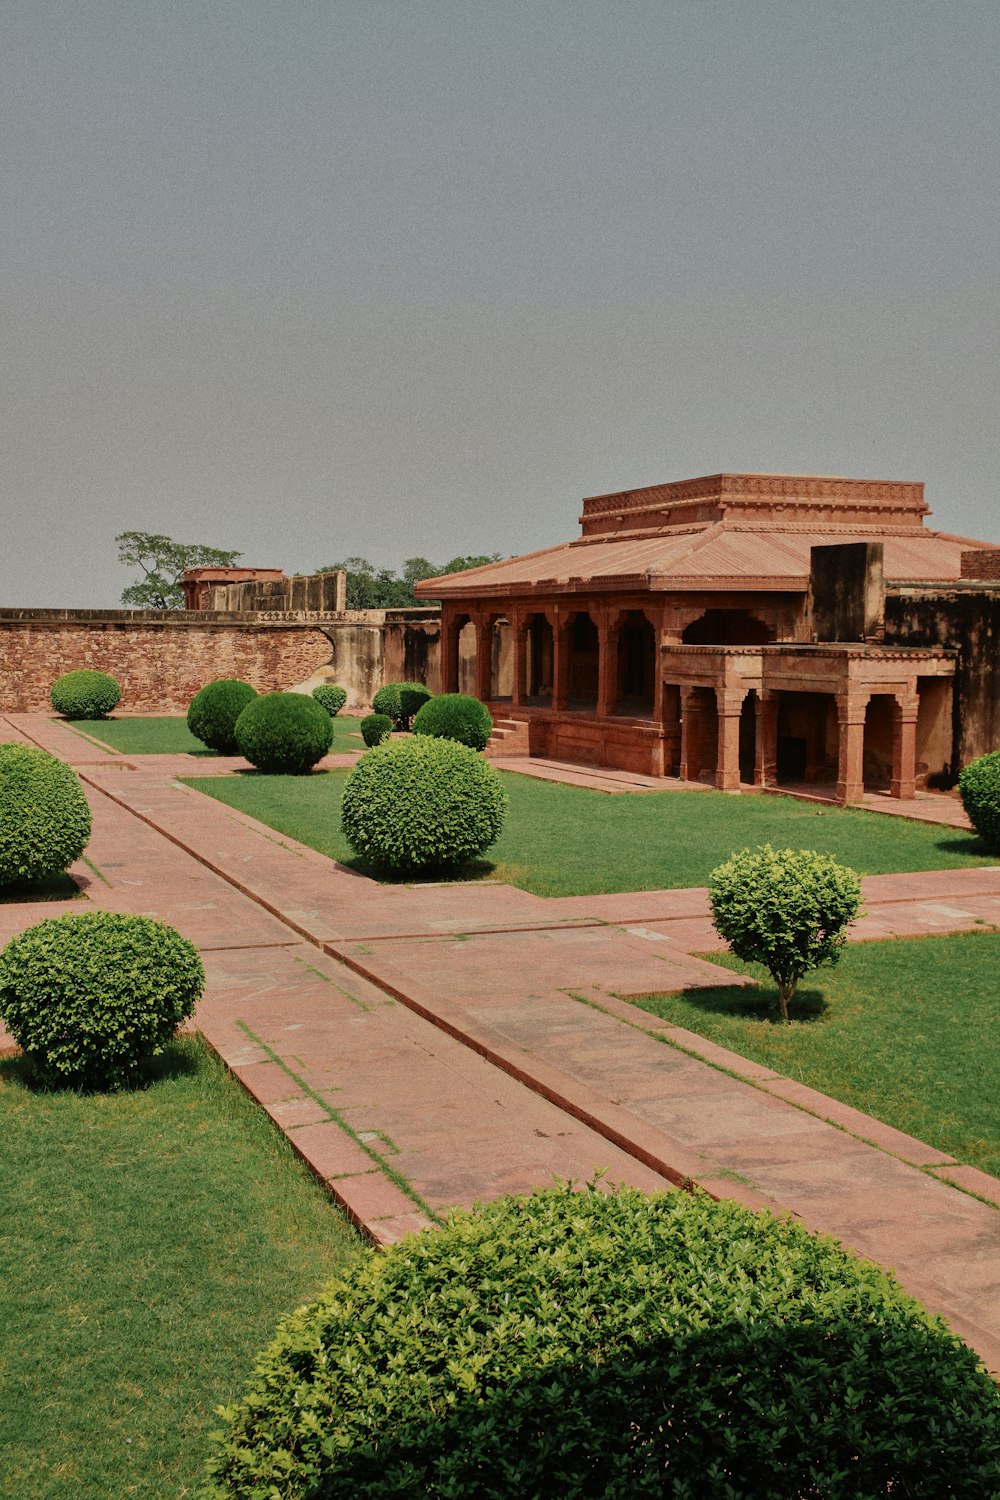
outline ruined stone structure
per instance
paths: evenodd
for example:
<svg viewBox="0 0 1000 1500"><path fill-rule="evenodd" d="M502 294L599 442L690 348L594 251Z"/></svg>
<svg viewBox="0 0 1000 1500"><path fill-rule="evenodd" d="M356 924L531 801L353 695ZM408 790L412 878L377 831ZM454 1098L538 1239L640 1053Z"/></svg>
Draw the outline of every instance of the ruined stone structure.
<svg viewBox="0 0 1000 1500"><path fill-rule="evenodd" d="M962 762L1000 743L1000 684L994 644L1000 624L1000 548L928 529L922 484L788 475L725 474L589 498L583 504L581 537L561 546L417 585L417 593L442 599L441 681L444 692L459 687L463 661L474 660L474 690L500 714L527 722L532 753L714 783L718 787L828 784L841 802L858 802L867 786L909 799L920 786L950 784Z"/></svg>

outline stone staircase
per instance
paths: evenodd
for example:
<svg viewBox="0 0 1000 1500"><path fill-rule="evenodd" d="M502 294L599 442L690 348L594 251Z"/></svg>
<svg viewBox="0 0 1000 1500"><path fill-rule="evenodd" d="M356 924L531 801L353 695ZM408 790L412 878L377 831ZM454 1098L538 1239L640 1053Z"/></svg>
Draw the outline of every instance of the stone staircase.
<svg viewBox="0 0 1000 1500"><path fill-rule="evenodd" d="M484 748L485 757L509 757L522 756L526 757L530 754L529 739L529 725L527 720L509 718L495 719L492 735Z"/></svg>

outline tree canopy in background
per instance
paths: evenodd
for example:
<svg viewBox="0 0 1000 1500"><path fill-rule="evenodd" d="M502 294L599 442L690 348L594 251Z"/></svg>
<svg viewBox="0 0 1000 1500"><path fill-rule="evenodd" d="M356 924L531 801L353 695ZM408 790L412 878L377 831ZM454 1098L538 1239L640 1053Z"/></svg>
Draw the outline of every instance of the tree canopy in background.
<svg viewBox="0 0 1000 1500"><path fill-rule="evenodd" d="M414 584L423 579L442 576L500 561L500 553L488 555L457 556L440 567L421 557L405 560L399 573L387 568L377 568L365 558L353 556L341 562L324 566L316 571L327 572L343 569L347 575L347 592L346 607L350 610L377 608L401 608L427 604L434 601L414 598Z"/></svg>
<svg viewBox="0 0 1000 1500"><path fill-rule="evenodd" d="M184 601L181 579L186 569L204 566L232 567L242 553L193 544L178 543L166 536L127 530L115 537L121 564L139 567L144 575L143 580L125 587L120 602L131 607L153 609L177 609L183 607Z"/></svg>

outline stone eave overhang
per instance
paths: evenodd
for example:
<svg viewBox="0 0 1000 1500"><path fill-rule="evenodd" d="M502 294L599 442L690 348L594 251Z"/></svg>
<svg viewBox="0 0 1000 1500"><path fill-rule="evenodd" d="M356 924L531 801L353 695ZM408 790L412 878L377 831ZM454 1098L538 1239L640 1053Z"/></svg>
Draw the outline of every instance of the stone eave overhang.
<svg viewBox="0 0 1000 1500"><path fill-rule="evenodd" d="M806 593L808 586L808 578L769 577L747 578L708 578L697 576L675 577L641 574L592 579L584 578L554 578L536 581L468 587L460 594L454 593L447 596L448 604L458 604L476 599L502 598L507 600L530 599L559 595L605 594L642 592L655 593Z"/></svg>
<svg viewBox="0 0 1000 1500"><path fill-rule="evenodd" d="M817 657L848 657L884 661L899 660L903 661L924 660L955 661L960 652L952 647L887 646L855 642L776 642L742 645L728 645L698 644L677 642L660 644L661 653L700 656L782 656L799 655Z"/></svg>

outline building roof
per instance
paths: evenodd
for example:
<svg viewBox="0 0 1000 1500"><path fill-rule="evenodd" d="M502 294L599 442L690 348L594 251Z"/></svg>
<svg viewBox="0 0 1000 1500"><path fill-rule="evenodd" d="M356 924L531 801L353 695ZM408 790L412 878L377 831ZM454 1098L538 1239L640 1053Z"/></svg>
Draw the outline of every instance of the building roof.
<svg viewBox="0 0 1000 1500"><path fill-rule="evenodd" d="M884 545L884 575L887 583L948 582L961 578L961 551L989 544L926 529L922 484L781 475L718 475L584 500L582 536L559 546L418 584L416 594L449 599L592 590L707 591L804 591L808 586L811 547L842 542L882 541Z"/></svg>

